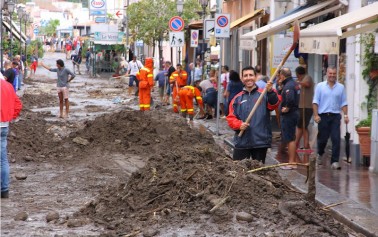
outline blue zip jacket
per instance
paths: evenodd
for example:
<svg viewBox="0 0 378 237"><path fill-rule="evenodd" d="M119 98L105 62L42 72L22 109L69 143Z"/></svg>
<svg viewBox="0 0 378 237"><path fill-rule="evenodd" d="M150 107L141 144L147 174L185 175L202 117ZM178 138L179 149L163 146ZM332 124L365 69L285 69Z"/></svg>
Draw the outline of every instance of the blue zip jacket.
<svg viewBox="0 0 378 237"><path fill-rule="evenodd" d="M288 107L289 111L287 113L283 113L281 112L282 115L290 115L297 111L299 103L299 88L297 84L292 77L287 77L283 82L283 87L281 93L282 98L282 102L280 106L280 111L282 111L282 107Z"/></svg>
<svg viewBox="0 0 378 237"><path fill-rule="evenodd" d="M252 110L263 90L256 87L250 92L244 89L233 98L229 106L229 114L226 118L229 126L235 131L234 144L236 148L244 148L248 149L257 148L267 148L271 147L272 137L270 118L270 112L278 107L281 99L275 90L266 93L254 114L250 122L250 126L246 129L241 137L238 136L241 124L246 120L251 110Z"/></svg>

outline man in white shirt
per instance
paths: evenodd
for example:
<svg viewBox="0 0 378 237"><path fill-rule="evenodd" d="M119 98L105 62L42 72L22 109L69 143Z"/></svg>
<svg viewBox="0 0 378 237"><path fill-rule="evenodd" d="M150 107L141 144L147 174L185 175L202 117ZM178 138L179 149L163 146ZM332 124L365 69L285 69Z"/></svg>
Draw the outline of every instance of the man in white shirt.
<svg viewBox="0 0 378 237"><path fill-rule="evenodd" d="M129 76L129 85L128 92L130 96L132 92L134 85L134 80L136 87L135 96L138 96L138 87L139 85L136 75L143 66L143 64L138 60L137 59L135 55L133 55L133 57L132 61L129 62L128 73L127 73Z"/></svg>

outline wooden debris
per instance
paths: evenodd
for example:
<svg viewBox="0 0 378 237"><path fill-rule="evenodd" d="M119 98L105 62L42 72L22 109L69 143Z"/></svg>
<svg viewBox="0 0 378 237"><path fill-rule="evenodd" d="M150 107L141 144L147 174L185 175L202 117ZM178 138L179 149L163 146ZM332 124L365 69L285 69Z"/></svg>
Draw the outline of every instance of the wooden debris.
<svg viewBox="0 0 378 237"><path fill-rule="evenodd" d="M280 167L281 166L293 165L304 166L308 167L309 166L308 163L304 164L305 163L281 163L279 164L267 166L262 167L247 171L247 173L251 173L267 169Z"/></svg>
<svg viewBox="0 0 378 237"><path fill-rule="evenodd" d="M212 213L224 204L230 197L231 196L228 196L224 198L219 201L218 204L215 205L210 211L210 213Z"/></svg>

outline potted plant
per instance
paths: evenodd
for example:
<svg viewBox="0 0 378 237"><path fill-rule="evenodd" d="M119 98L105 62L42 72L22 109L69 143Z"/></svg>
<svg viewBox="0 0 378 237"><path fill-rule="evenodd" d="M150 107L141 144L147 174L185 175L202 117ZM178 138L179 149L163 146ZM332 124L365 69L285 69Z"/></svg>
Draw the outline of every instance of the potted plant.
<svg viewBox="0 0 378 237"><path fill-rule="evenodd" d="M371 151L371 130L372 118L371 113L368 118L360 121L355 127L359 137L360 149L363 157L370 157Z"/></svg>
<svg viewBox="0 0 378 237"><path fill-rule="evenodd" d="M364 47L364 50L362 64L364 67L362 74L363 79L365 80L368 86L368 93L366 96L366 101L362 104L366 106L368 116L371 116L372 110L377 107L377 103L378 75L378 54L375 54L374 50L375 34L371 33L367 33L361 38L361 42Z"/></svg>

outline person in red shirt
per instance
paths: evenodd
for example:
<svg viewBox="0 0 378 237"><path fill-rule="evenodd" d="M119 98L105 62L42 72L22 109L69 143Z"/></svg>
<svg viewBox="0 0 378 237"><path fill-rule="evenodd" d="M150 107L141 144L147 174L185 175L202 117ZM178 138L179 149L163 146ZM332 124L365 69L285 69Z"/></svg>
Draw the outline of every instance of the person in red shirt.
<svg viewBox="0 0 378 237"><path fill-rule="evenodd" d="M13 87L10 83L6 81L0 72L1 97L1 105L0 109L1 119L0 125L1 129L1 149L0 147L1 153L1 198L9 198L9 164L7 156L7 139L9 132L9 123L14 119L18 117L22 108L22 104L15 92Z"/></svg>

